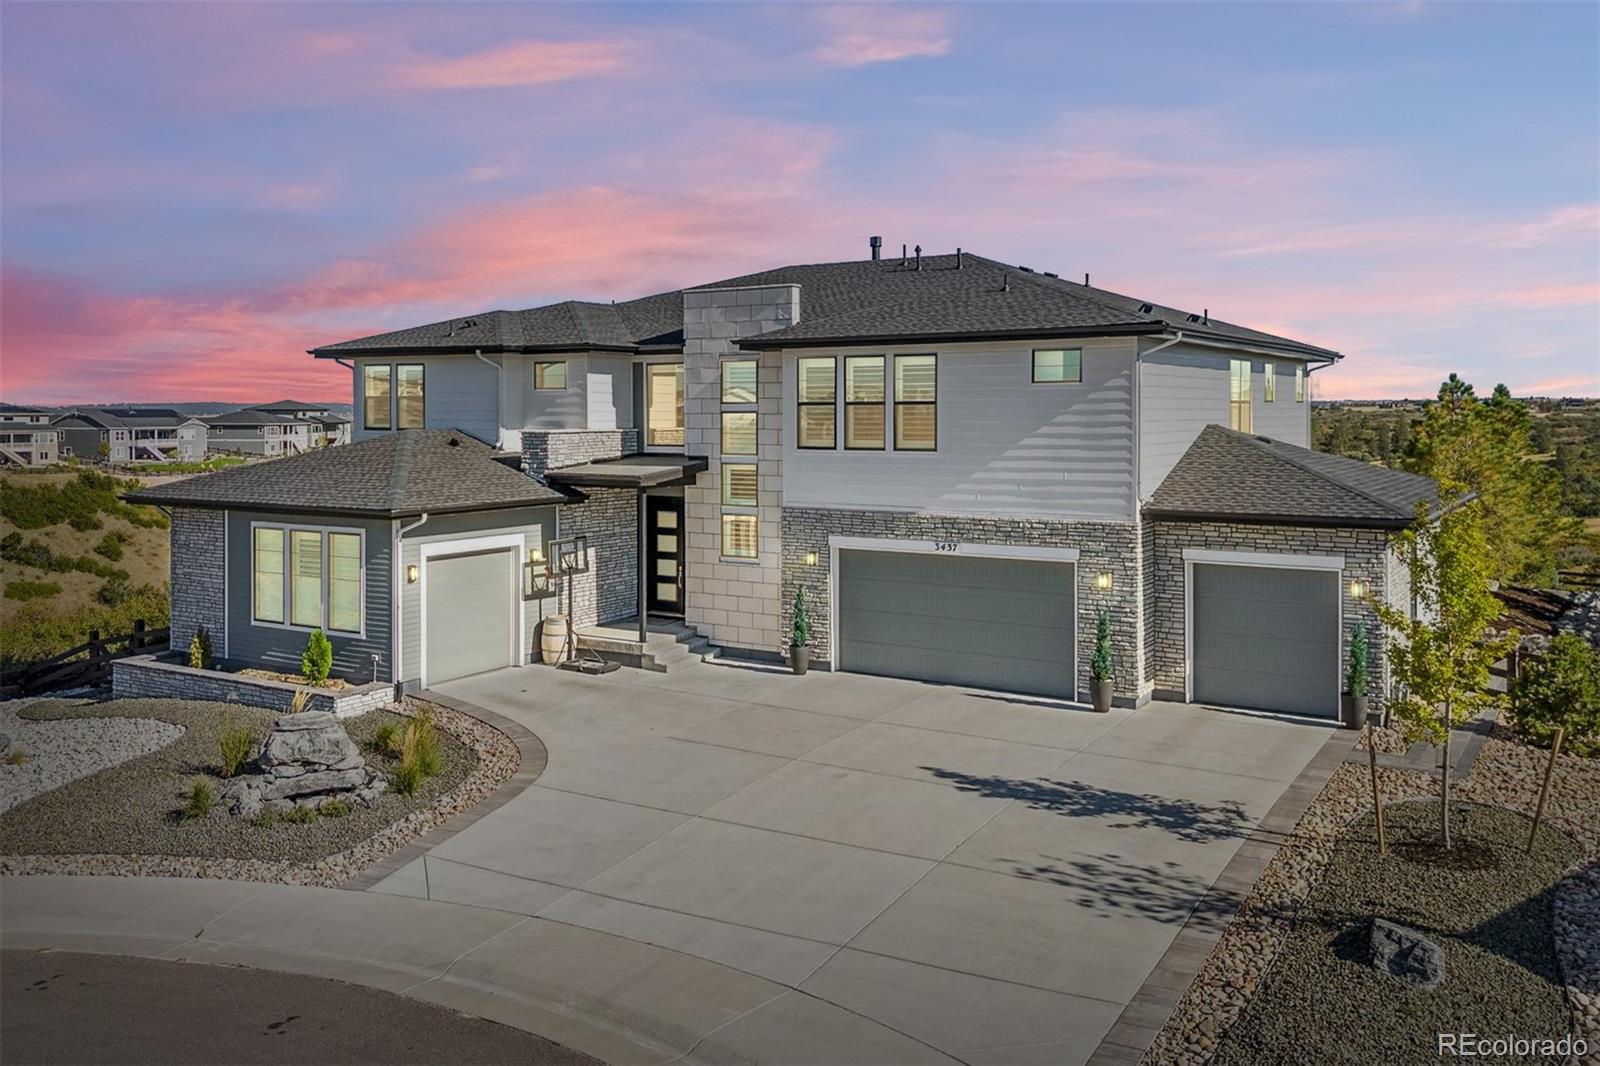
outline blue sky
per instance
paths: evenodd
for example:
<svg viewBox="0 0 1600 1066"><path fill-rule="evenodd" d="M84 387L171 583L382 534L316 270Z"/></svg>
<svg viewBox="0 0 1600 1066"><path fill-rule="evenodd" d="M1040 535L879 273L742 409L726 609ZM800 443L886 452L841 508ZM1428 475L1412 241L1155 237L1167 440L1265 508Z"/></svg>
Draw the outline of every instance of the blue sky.
<svg viewBox="0 0 1600 1066"><path fill-rule="evenodd" d="M869 233L939 252L957 246L1248 324L1346 351L1345 365L1317 376L1323 396L1427 395L1453 369L1485 388L1502 379L1521 392L1600 394L1600 6L1592 4L1082 5L121 5L6 3L0 10L1 390L9 400L253 398L292 390L337 398L349 383L302 353L309 345L451 315L571 297L623 298L778 264L862 257Z"/></svg>

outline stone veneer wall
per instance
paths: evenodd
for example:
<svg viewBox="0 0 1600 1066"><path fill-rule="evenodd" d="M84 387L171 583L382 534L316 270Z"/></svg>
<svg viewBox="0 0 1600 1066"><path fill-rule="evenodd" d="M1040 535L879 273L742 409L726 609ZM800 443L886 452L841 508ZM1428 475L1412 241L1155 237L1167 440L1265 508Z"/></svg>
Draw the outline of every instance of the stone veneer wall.
<svg viewBox="0 0 1600 1066"><path fill-rule="evenodd" d="M781 528L782 356L778 353L745 354L733 346L736 339L778 328L799 320L799 287L782 285L731 289L691 291L684 293L686 418L687 453L709 457L712 466L685 489L687 548L685 583L686 621L717 644L774 653L784 644L780 623ZM734 357L758 360L757 429L757 517L759 544L757 559L732 561L721 557L721 361ZM752 457L728 456L730 462L752 462Z"/></svg>
<svg viewBox="0 0 1600 1066"><path fill-rule="evenodd" d="M170 529L171 647L186 651L197 628L203 625L211 635L215 655L224 655L226 576L226 512L222 510L178 507L173 510Z"/></svg>
<svg viewBox="0 0 1600 1066"><path fill-rule="evenodd" d="M1347 661L1350 636L1357 621L1366 621L1371 650L1369 694L1371 711L1381 710L1389 687L1388 667L1384 651L1381 625L1372 606L1372 597L1392 597L1387 561L1389 534L1380 530L1338 529L1203 522L1196 523L1154 522L1154 601L1155 655L1152 665L1157 697L1182 699L1185 686L1186 622L1184 548L1312 555L1343 555L1345 562L1341 585L1344 637L1340 654L1341 678ZM1370 597L1358 601L1349 594L1352 581L1361 580L1371 591Z"/></svg>
<svg viewBox="0 0 1600 1066"><path fill-rule="evenodd" d="M632 489L591 488L583 490L587 500L562 506L558 512L560 537L587 536L589 571L573 577L571 604L563 597L561 606L569 611L572 624L579 626L610 622L637 614L638 500ZM546 471L637 453L640 437L637 429L525 431L522 435L522 464L524 472L543 483Z"/></svg>
<svg viewBox="0 0 1600 1066"><path fill-rule="evenodd" d="M948 541L978 544L1033 545L1079 549L1077 578L1077 665L1079 698L1087 701L1098 611L1104 606L1110 613L1116 698L1123 704L1138 702L1151 688L1143 675L1140 610L1142 583L1139 527L1131 523L1061 521L1033 518L947 516L904 512L782 508L782 632L788 633L795 591L804 586L816 658L832 662L829 536ZM1103 571L1113 574L1113 588L1102 591L1094 587L1095 576ZM805 563L807 552L817 553L815 566Z"/></svg>
<svg viewBox="0 0 1600 1066"><path fill-rule="evenodd" d="M196 670L182 663L166 661L156 656L136 656L112 662L112 696L118 699L161 698L224 703L234 703L280 711L288 711L296 695L304 686L223 672ZM343 690L311 689L304 709L328 711L342 718L352 717L394 703L395 692L392 683L380 682Z"/></svg>

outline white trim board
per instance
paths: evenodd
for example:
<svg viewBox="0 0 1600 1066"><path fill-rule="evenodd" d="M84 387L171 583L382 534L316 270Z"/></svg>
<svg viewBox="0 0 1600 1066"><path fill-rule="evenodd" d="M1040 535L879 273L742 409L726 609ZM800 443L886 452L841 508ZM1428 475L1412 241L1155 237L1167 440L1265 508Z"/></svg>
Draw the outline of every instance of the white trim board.
<svg viewBox="0 0 1600 1066"><path fill-rule="evenodd" d="M1345 557L1341 555L1302 555L1287 553L1219 550L1194 548L1184 548L1182 555L1184 563L1207 563L1212 564L1286 568L1290 569L1342 571L1345 567Z"/></svg>
<svg viewBox="0 0 1600 1066"><path fill-rule="evenodd" d="M521 578L522 553L525 549L525 536L521 531L517 533L468 538L436 540L419 543L419 586L418 623L419 627L418 674L420 686L426 689L430 682L427 655L427 611L428 563L431 558L505 551L510 564L509 577L512 643L510 649L508 666L523 665L522 649L525 645L525 617L522 609Z"/></svg>

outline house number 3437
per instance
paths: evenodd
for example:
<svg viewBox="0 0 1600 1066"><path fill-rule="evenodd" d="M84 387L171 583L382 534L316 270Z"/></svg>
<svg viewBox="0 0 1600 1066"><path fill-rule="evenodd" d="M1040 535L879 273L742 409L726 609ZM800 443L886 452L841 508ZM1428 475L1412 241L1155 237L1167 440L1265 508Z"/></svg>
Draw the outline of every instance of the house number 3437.
<svg viewBox="0 0 1600 1066"><path fill-rule="evenodd" d="M948 552L952 553L958 551L958 543L951 541L939 541L934 543L935 550L939 552Z"/></svg>

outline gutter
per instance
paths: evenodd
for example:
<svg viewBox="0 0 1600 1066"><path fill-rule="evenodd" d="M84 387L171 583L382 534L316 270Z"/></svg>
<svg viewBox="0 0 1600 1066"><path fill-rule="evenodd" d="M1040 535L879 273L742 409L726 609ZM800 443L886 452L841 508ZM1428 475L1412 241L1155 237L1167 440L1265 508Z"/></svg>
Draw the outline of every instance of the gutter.
<svg viewBox="0 0 1600 1066"><path fill-rule="evenodd" d="M505 428L507 420L504 405L505 390L504 385L504 362L496 363L485 357L480 349L475 349L473 354L477 360L497 370L497 420L499 424L497 428L497 438L493 445L497 448L501 447L499 436L500 431Z"/></svg>
<svg viewBox="0 0 1600 1066"><path fill-rule="evenodd" d="M393 685L397 687L403 683L402 657L403 651L403 576L401 548L401 540L406 533L421 527L429 520L429 514L424 512L416 522L396 528L392 540L391 553L394 579L392 587L393 604L392 609L393 624L391 657L393 669Z"/></svg>

